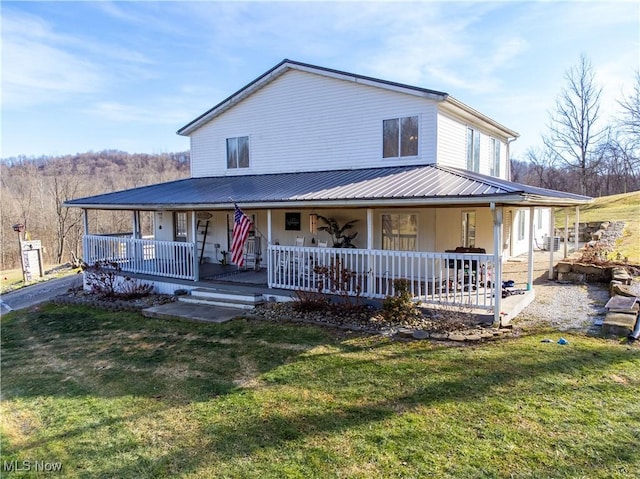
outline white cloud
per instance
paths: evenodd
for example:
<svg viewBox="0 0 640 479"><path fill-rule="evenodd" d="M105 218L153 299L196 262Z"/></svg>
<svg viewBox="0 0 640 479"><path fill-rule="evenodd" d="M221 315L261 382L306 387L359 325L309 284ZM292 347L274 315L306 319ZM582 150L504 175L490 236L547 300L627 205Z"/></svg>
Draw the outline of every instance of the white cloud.
<svg viewBox="0 0 640 479"><path fill-rule="evenodd" d="M3 59L2 96L3 106L7 108L18 108L45 103L53 103L65 101L70 95L94 92L100 89L104 82L100 67L70 53L55 45L67 39L55 34L45 22L37 18L24 15L12 16L5 12L3 16L2 49Z"/></svg>

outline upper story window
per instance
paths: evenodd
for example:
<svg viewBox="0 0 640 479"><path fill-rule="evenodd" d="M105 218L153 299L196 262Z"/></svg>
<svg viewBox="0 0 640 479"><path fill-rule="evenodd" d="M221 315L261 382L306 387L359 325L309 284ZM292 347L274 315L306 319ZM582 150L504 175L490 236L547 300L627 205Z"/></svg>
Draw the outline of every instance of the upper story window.
<svg viewBox="0 0 640 479"><path fill-rule="evenodd" d="M501 166L500 162L500 158L501 142L494 138L491 139L492 155L492 159L491 170L490 174L493 176L500 177L500 170Z"/></svg>
<svg viewBox="0 0 640 479"><path fill-rule="evenodd" d="M480 167L480 133L472 128L467 128L467 169L471 171L479 172Z"/></svg>
<svg viewBox="0 0 640 479"><path fill-rule="evenodd" d="M386 250L413 251L417 251L417 215L413 214L382 214L382 249Z"/></svg>
<svg viewBox="0 0 640 479"><path fill-rule="evenodd" d="M245 168L249 167L249 136L244 136L242 137L227 138L226 142L227 148L227 169Z"/></svg>
<svg viewBox="0 0 640 479"><path fill-rule="evenodd" d="M407 117L383 120L383 158L392 158L414 156L418 156L418 116Z"/></svg>

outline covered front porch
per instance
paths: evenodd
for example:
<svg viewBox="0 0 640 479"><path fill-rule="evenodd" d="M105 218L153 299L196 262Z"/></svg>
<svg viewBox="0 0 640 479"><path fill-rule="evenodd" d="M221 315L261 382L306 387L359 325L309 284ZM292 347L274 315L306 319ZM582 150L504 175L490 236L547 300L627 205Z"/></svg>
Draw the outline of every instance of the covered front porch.
<svg viewBox="0 0 640 479"><path fill-rule="evenodd" d="M502 310L502 266L506 258L528 252L530 265L534 246L543 235L555 239L553 207L585 204L589 198L522 185L434 164L391 168L195 178L69 201L66 205L85 209L84 261L88 263L107 260L117 263L123 272L151 277L160 292L173 292L178 284L217 280L209 271L216 264L234 272L228 261L234 217L233 208L236 202L251 220L252 251L246 250L248 268L266 273L266 287L278 291L303 291L381 299L395 293L395 281L404 280L414 300L425 304L476 309L493 315L499 323ZM91 234L87 214L93 210L133 211L132 233L119 235ZM337 248L335 238L317 226L317 219L323 217L336 220L341 226L352 222L357 236L349 248ZM142 232L140 213L151 212L150 230ZM517 285L525 292L532 288L532 269L525 284Z"/></svg>

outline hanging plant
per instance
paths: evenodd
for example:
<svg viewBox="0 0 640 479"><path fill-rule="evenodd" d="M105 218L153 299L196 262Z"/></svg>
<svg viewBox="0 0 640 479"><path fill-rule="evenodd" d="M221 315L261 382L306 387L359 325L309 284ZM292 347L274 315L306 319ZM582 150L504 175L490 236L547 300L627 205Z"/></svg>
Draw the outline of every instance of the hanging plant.
<svg viewBox="0 0 640 479"><path fill-rule="evenodd" d="M360 220L356 220L347 221L344 225L340 226L336 220L332 218L328 218L318 215L318 218L322 220L326 225L318 227L318 231L324 231L330 234L333 238L333 248L357 248L352 242L359 232L348 234L345 232L354 227L354 224Z"/></svg>

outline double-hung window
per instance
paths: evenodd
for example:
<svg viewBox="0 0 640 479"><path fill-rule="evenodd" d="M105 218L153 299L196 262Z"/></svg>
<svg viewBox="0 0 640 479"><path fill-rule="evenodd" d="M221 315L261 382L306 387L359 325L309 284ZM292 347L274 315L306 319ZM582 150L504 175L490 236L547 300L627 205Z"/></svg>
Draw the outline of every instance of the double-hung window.
<svg viewBox="0 0 640 479"><path fill-rule="evenodd" d="M405 117L383 120L383 158L390 158L418 156L418 137L419 127L418 116Z"/></svg>
<svg viewBox="0 0 640 479"><path fill-rule="evenodd" d="M521 241L525 239L526 227L526 210L519 210L518 213L518 227L517 238L520 242Z"/></svg>
<svg viewBox="0 0 640 479"><path fill-rule="evenodd" d="M467 169L475 172L479 172L480 164L480 133L472 128L467 128Z"/></svg>
<svg viewBox="0 0 640 479"><path fill-rule="evenodd" d="M249 166L249 137L246 136L230 138L226 139L227 153L227 169L248 168Z"/></svg>
<svg viewBox="0 0 640 479"><path fill-rule="evenodd" d="M462 211L462 246L466 248L471 248L475 247L476 239L476 215L475 211Z"/></svg>
<svg viewBox="0 0 640 479"><path fill-rule="evenodd" d="M413 214L382 214L382 249L386 250L407 251L417 251L417 215Z"/></svg>
<svg viewBox="0 0 640 479"><path fill-rule="evenodd" d="M493 137L491 140L492 154L491 175L498 177L500 176L500 158L501 142Z"/></svg>

